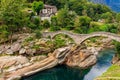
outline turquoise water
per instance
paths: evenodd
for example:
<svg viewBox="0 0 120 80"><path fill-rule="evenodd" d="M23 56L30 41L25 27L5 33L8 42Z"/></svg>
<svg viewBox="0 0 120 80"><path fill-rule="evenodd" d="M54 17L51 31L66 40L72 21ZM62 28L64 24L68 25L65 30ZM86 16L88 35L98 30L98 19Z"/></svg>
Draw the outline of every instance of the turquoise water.
<svg viewBox="0 0 120 80"><path fill-rule="evenodd" d="M31 76L23 78L22 80L92 80L96 77L99 76L108 69L111 65L111 61L113 57L115 52L113 51L115 50L107 50L100 52L100 55L98 57L98 59L97 64L96 64L90 68L84 70L80 70L82 69L75 67L77 68L74 68L63 65L55 66L57 67L47 70L46 70L42 72L37 73Z"/></svg>

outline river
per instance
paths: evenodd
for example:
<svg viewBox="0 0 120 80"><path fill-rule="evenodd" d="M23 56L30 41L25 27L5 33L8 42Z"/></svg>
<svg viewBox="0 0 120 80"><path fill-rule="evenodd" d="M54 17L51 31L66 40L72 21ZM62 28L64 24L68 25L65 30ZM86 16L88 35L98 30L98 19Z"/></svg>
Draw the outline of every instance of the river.
<svg viewBox="0 0 120 80"><path fill-rule="evenodd" d="M93 80L94 78L99 76L103 74L101 73L103 73L112 65L111 62L112 59L114 55L115 51L113 50L104 50L103 52L102 50L98 56L98 60L97 63L93 66L87 69L83 70L77 67L75 68L74 66L74 68L63 65L60 65L55 67L51 69L40 72L28 77L25 77L21 80Z"/></svg>

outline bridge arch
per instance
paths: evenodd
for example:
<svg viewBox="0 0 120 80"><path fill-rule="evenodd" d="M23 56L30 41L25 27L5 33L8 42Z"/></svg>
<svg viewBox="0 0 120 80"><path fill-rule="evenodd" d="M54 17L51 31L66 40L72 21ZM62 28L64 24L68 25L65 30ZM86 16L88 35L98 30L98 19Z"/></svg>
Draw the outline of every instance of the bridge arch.
<svg viewBox="0 0 120 80"><path fill-rule="evenodd" d="M114 40L120 42L120 36L116 34L107 32L95 32L93 33L84 35L84 37L82 39L81 37L80 44L82 43L88 39L95 37L106 37Z"/></svg>
<svg viewBox="0 0 120 80"><path fill-rule="evenodd" d="M114 34L115 33L103 32L96 32L88 34L78 34L67 31L59 31L55 32L47 32L43 33L43 37L47 37L50 36L52 38L57 35L59 34L63 34L67 35L71 38L73 39L76 44L80 44L84 42L86 40L93 37L100 37L98 36L106 37L110 38L119 42L120 42L120 35Z"/></svg>

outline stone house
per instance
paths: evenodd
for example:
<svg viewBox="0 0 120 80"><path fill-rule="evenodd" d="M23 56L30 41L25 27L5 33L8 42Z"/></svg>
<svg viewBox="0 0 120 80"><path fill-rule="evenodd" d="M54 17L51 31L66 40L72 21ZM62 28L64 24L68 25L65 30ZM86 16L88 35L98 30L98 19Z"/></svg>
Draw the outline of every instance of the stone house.
<svg viewBox="0 0 120 80"><path fill-rule="evenodd" d="M40 14L41 20L48 19L50 19L51 16L56 14L57 13L57 9L56 6L46 5L44 5L44 7L40 12Z"/></svg>

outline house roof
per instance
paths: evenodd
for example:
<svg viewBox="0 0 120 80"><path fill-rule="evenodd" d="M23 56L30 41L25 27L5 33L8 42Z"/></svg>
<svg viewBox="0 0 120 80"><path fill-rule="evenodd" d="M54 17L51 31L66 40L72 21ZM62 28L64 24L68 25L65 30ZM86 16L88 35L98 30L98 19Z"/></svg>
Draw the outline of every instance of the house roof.
<svg viewBox="0 0 120 80"><path fill-rule="evenodd" d="M45 3L44 7L47 8L56 8L56 6L46 5Z"/></svg>

